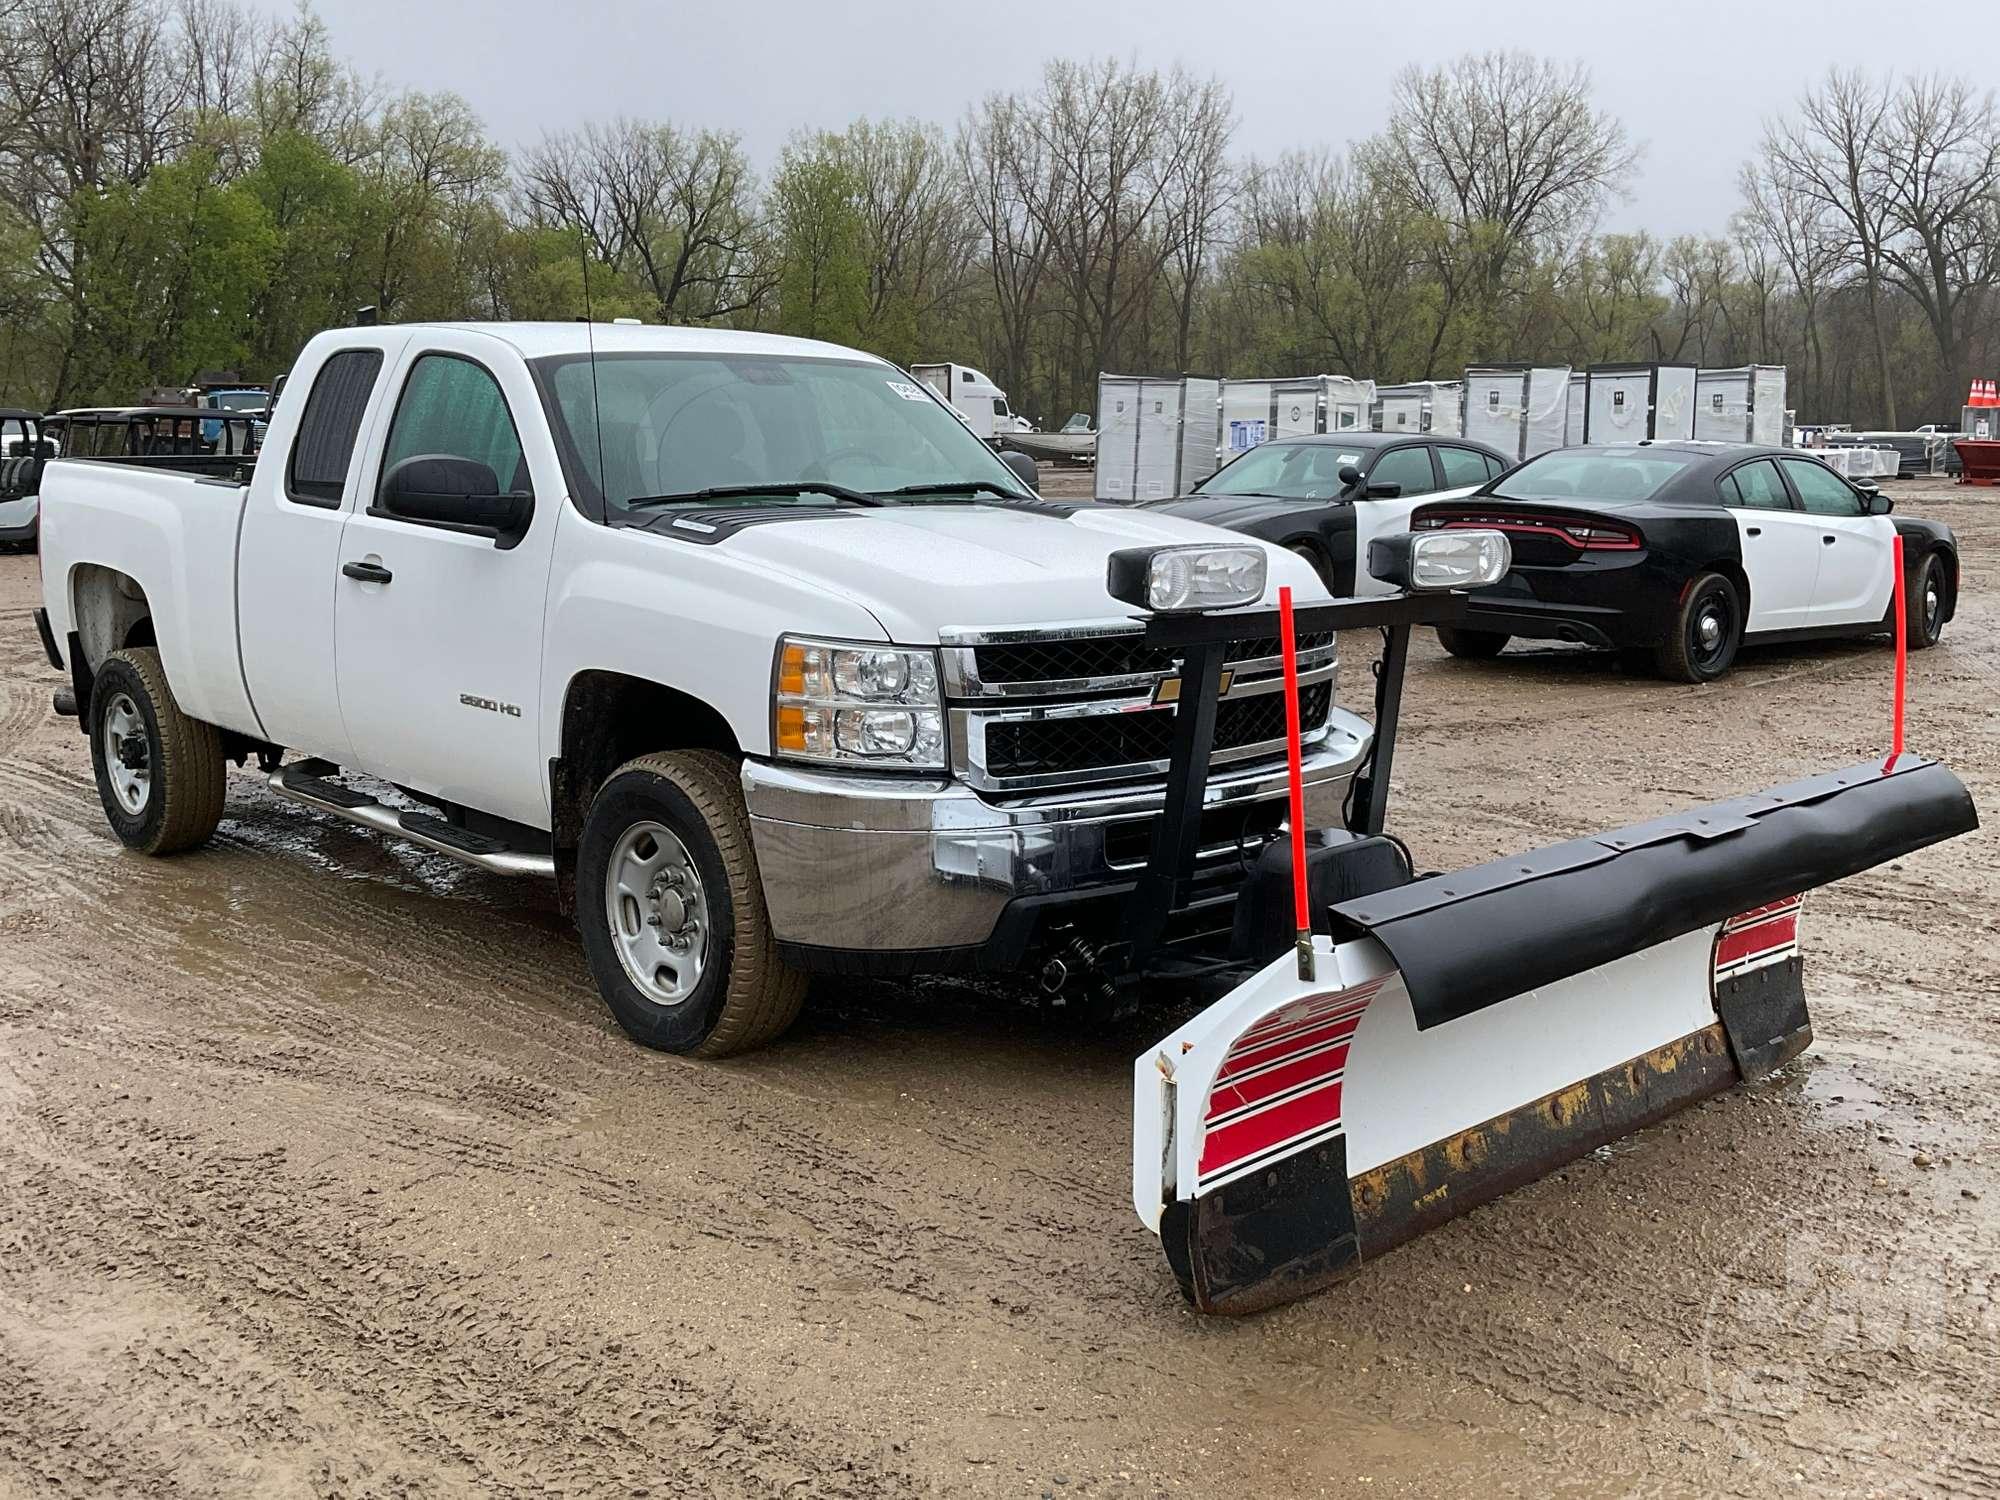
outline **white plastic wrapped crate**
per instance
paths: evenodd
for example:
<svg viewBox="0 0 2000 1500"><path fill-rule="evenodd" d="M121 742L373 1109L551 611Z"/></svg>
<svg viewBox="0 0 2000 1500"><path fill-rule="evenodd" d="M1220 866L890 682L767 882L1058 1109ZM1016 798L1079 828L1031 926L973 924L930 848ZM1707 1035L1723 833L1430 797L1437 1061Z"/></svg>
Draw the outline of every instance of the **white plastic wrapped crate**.
<svg viewBox="0 0 2000 1500"><path fill-rule="evenodd" d="M1268 440L1271 434L1272 412L1272 383L1267 380L1231 380L1222 381L1220 413L1220 445L1224 462Z"/></svg>
<svg viewBox="0 0 2000 1500"><path fill-rule="evenodd" d="M1138 433L1134 479L1133 499L1141 500L1164 498L1177 494L1183 391L1180 381L1144 380L1139 387Z"/></svg>
<svg viewBox="0 0 2000 1500"><path fill-rule="evenodd" d="M1513 457L1525 459L1564 445L1568 420L1569 367L1470 367L1465 374L1464 436L1484 442Z"/></svg>
<svg viewBox="0 0 2000 1500"><path fill-rule="evenodd" d="M1173 493L1185 493L1216 470L1219 464L1221 380L1189 376L1182 381L1182 419L1180 433L1178 470Z"/></svg>
<svg viewBox="0 0 2000 1500"><path fill-rule="evenodd" d="M1140 392L1145 381L1137 377L1101 373L1098 384L1098 426L1094 494L1100 500L1129 501L1135 498L1138 452Z"/></svg>

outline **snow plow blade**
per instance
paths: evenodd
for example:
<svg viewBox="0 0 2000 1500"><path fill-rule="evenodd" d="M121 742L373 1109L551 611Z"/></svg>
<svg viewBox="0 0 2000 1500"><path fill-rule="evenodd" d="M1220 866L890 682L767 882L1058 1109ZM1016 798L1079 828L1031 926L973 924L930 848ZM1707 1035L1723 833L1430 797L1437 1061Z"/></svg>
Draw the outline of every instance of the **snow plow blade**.
<svg viewBox="0 0 2000 1500"><path fill-rule="evenodd" d="M1975 828L1978 815L1962 783L1943 766L1906 755L1889 771L1873 763L1345 901L1315 916L1314 979L1303 980L1292 949L1135 1061L1134 1208L1159 1235L1183 1293L1201 1311L1237 1315L1281 1304L1326 1286L1396 1244L1704 1097L1777 1069L1811 1042L1797 929L1807 891Z"/></svg>

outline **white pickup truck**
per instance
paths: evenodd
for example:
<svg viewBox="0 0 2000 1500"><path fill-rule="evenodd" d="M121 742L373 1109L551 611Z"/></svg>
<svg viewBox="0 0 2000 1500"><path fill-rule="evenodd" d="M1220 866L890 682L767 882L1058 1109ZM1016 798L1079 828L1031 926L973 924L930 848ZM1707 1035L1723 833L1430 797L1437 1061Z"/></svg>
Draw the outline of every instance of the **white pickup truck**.
<svg viewBox="0 0 2000 1500"><path fill-rule="evenodd" d="M1129 575L1155 607L1273 604L1286 583L1306 602L1326 597L1308 564L1282 550L1171 516L1045 500L906 373L871 356L819 343L712 330L521 324L362 326L318 335L299 356L258 457L52 461L42 477L43 639L53 664L69 671L108 821L127 846L164 855L205 841L223 813L225 762L258 764L279 796L500 873L553 878L609 1008L637 1040L715 1056L765 1043L792 1020L810 972L1018 971L1056 988L1118 944L1122 900L1138 880L1163 803L1179 681L1175 656L1141 644L1144 610L1111 586ZM1221 682L1195 871L1175 924L1226 923L1246 844L1268 840L1284 818L1286 710L1276 641L1238 642ZM1369 747L1369 724L1333 704L1334 637L1303 638L1299 674L1310 826L1331 826Z"/></svg>

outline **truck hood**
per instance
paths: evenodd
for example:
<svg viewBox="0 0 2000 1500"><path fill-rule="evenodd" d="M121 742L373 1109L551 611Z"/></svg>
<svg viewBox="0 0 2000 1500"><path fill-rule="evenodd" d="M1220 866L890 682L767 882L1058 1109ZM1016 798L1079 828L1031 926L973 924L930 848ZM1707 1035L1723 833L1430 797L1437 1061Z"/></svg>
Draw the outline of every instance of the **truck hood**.
<svg viewBox="0 0 2000 1500"><path fill-rule="evenodd" d="M1046 508L927 503L746 526L724 544L728 552L852 600L876 615L890 641L933 644L942 630L1023 628L1122 618L1134 612L1106 592L1107 557L1122 548L1196 542L1239 545L1254 540L1176 517L1103 506L1084 506L1064 516ZM1308 564L1282 549L1266 547L1271 559L1265 603L1275 605L1279 586L1289 583L1300 600L1324 598L1324 591Z"/></svg>

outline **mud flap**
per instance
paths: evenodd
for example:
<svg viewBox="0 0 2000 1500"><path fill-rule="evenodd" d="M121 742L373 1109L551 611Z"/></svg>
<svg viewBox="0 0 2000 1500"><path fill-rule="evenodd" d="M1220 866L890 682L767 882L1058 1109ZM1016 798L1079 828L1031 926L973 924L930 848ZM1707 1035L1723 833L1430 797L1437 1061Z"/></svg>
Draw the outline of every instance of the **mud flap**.
<svg viewBox="0 0 2000 1500"><path fill-rule="evenodd" d="M1302 981L1288 953L1135 1061L1134 1209L1159 1233L1182 1291L1202 1311L1242 1314L1291 1300L1337 1280L1375 1254L1693 1102L1780 1066L1810 1044L1797 925L1804 891L1978 826L1969 794L1945 768L1905 757L1890 775L1874 764L1365 897L1333 907L1335 936L1315 939L1315 981Z"/></svg>

